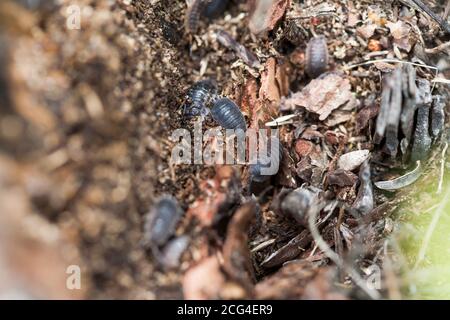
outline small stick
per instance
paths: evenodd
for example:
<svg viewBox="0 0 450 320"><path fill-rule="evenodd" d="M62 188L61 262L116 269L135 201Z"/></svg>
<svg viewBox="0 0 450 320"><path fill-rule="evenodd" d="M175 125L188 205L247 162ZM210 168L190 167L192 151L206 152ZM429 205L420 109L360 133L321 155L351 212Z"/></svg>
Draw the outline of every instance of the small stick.
<svg viewBox="0 0 450 320"><path fill-rule="evenodd" d="M428 54L436 54L446 50L450 48L450 41L441 44L433 48L427 48L423 51Z"/></svg>
<svg viewBox="0 0 450 320"><path fill-rule="evenodd" d="M318 213L317 210L309 210L308 219L309 228L312 236L316 244L328 258L334 262L338 267L347 271L350 275L358 287L359 286L372 300L377 300L381 298L380 294L375 289L369 288L363 278L359 274L358 272L351 267L345 265L340 256L333 251L325 241L320 234L318 229L316 225L316 221Z"/></svg>
<svg viewBox="0 0 450 320"><path fill-rule="evenodd" d="M243 60L244 63L253 68L259 69L261 67L261 63L255 55L244 46L236 41L230 34L222 30L216 31L216 36L219 43L228 48L234 51L239 58Z"/></svg>
<svg viewBox="0 0 450 320"><path fill-rule="evenodd" d="M450 26L442 17L438 15L434 12L424 3L420 0L410 0L414 3L424 12L439 24L442 29L447 33L450 34Z"/></svg>
<svg viewBox="0 0 450 320"><path fill-rule="evenodd" d="M445 20L447 20L450 10L450 0L447 0L447 4L442 17Z"/></svg>
<svg viewBox="0 0 450 320"><path fill-rule="evenodd" d="M430 69L434 70L437 75L438 69L437 67L423 64L416 63L412 62L386 58L387 59L383 59L373 60L367 61L356 64L344 66L344 70L348 70L361 66L369 65L374 64L380 62L393 63L397 63L408 64L416 66Z"/></svg>
<svg viewBox="0 0 450 320"><path fill-rule="evenodd" d="M442 187L444 178L445 164L445 156L447 151L448 145L446 142L442 151L441 159L440 176L437 192L437 194L440 194L442 191Z"/></svg>

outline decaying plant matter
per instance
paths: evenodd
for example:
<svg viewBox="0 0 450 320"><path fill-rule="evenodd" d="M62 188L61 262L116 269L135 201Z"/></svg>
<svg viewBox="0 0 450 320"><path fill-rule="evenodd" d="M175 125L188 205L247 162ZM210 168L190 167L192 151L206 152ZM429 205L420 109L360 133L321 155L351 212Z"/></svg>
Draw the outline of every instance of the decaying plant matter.
<svg viewBox="0 0 450 320"><path fill-rule="evenodd" d="M32 270L15 268L20 261L14 254L14 244L43 269L55 270L66 264L80 265L86 274L86 287L76 298L297 299L339 299L397 297L402 288L393 288L396 269L389 266L387 237L392 231L392 212L408 194L408 189L430 172L439 154L439 167L443 173L447 150L450 66L446 7L436 1L356 1L318 0L222 1L200 0L134 1L80 0L81 14L80 29L63 27L71 0L33 2L4 0L0 2L0 106L0 180L0 212L18 211L18 216L6 215L0 219L13 230L22 230L15 235L0 225L0 259L8 289L17 286L18 270L30 280L22 295L43 298L58 297L58 284L37 290L39 282ZM277 129L278 135L270 141L278 152L267 155L279 165L269 176L261 174L267 163L236 165L191 163L175 164L172 158L175 129L192 130L200 119L203 131L214 128ZM381 270L379 289L369 288L370 270ZM33 256L24 249L29 238L42 249ZM198 143L196 136L189 143L216 148L214 138ZM60 283L59 276L49 276L51 283ZM435 187L443 185L443 174Z"/></svg>

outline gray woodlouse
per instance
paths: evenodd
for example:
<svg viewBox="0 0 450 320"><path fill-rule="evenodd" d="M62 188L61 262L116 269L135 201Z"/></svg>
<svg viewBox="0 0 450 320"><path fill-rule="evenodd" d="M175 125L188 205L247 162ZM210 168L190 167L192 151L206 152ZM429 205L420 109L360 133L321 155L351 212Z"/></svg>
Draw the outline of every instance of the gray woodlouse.
<svg viewBox="0 0 450 320"><path fill-rule="evenodd" d="M193 0L191 4L187 7L185 18L185 28L188 33L195 33L198 28L198 23L204 7L205 1L206 0Z"/></svg>
<svg viewBox="0 0 450 320"><path fill-rule="evenodd" d="M281 209L284 214L289 215L295 219L300 225L306 226L308 225L307 214L308 211L314 198L317 197L317 191L313 190L313 191L306 188L298 188L289 193L283 200L281 204Z"/></svg>
<svg viewBox="0 0 450 320"><path fill-rule="evenodd" d="M259 183L267 181L270 177L278 173L279 166L282 158L282 147L279 139L275 137L271 137L270 141L271 145L268 149L269 154L268 155L270 159L268 163L262 163L261 159L258 159L257 163L249 165L250 181L255 182ZM269 168L271 167L275 167L277 171L273 174L269 175L261 173L263 168ZM273 150L279 151L273 155L271 152L273 145Z"/></svg>
<svg viewBox="0 0 450 320"><path fill-rule="evenodd" d="M221 126L226 129L239 129L246 130L246 124L245 119L242 113L237 105L231 100L229 98L223 97L215 100L211 109L211 113L214 120Z"/></svg>
<svg viewBox="0 0 450 320"><path fill-rule="evenodd" d="M183 213L176 200L170 196L161 196L146 217L144 226L145 238L146 243L155 246L163 246L173 234L178 223L181 218Z"/></svg>
<svg viewBox="0 0 450 320"><path fill-rule="evenodd" d="M171 240L165 247L161 253L160 262L166 269L171 269L175 268L179 265L181 257L187 248L190 240L188 236L184 235Z"/></svg>
<svg viewBox="0 0 450 320"><path fill-rule="evenodd" d="M207 107L212 98L217 94L217 86L214 80L207 79L196 82L187 92L186 99L182 107L183 109L183 115L187 117L199 116L200 115L205 115L209 112Z"/></svg>
<svg viewBox="0 0 450 320"><path fill-rule="evenodd" d="M311 38L307 45L306 53L305 66L306 73L312 78L315 78L326 71L328 63L328 51L326 39L324 36L319 36L317 37Z"/></svg>
<svg viewBox="0 0 450 320"><path fill-rule="evenodd" d="M204 5L203 15L206 17L211 18L215 18L219 16L222 12L224 12L229 2L229 0L206 0L205 7Z"/></svg>
<svg viewBox="0 0 450 320"><path fill-rule="evenodd" d="M198 28L199 21L201 16L203 16L211 19L216 17L222 13L225 9L228 4L228 0L193 0L191 4L187 7L185 18L185 29L190 33L195 33Z"/></svg>

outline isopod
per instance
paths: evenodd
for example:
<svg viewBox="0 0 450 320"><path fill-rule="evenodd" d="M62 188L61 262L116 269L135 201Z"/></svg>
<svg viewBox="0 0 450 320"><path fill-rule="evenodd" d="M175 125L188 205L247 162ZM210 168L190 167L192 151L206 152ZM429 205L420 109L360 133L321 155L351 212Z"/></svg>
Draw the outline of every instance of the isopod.
<svg viewBox="0 0 450 320"><path fill-rule="evenodd" d="M160 259L160 263L167 269L176 268L179 264L181 257L189 244L189 237L185 235L176 238L172 240L166 245L161 253Z"/></svg>
<svg viewBox="0 0 450 320"><path fill-rule="evenodd" d="M209 103L217 93L217 86L214 80L206 79L197 82L188 90L185 101L182 107L184 116L189 117L197 116L201 115L205 115L209 112L207 106Z"/></svg>
<svg viewBox="0 0 450 320"><path fill-rule="evenodd" d="M188 33L195 33L198 27L199 20L204 8L205 2L205 0L193 0L191 4L188 7L186 11L185 20L184 25L185 23L185 28Z"/></svg>
<svg viewBox="0 0 450 320"><path fill-rule="evenodd" d="M306 51L305 68L307 74L312 78L316 78L320 75L326 71L328 64L328 51L326 39L324 36L320 36L311 38L307 45Z"/></svg>
<svg viewBox="0 0 450 320"><path fill-rule="evenodd" d="M268 152L267 156L263 158L259 157L255 163L249 166L250 180L251 181L259 183L267 181L270 177L276 175L278 172L280 164L282 157L282 147L278 138L272 136L270 140L270 148L268 148Z"/></svg>
<svg viewBox="0 0 450 320"><path fill-rule="evenodd" d="M229 2L229 0L207 0L204 6L203 15L208 18L215 18L219 16L222 12L224 12Z"/></svg>
<svg viewBox="0 0 450 320"><path fill-rule="evenodd" d="M245 119L242 113L237 105L233 101L228 98L224 97L225 98L219 98L215 100L211 109L211 113L214 120L222 127L226 129L237 129L246 130L246 124Z"/></svg>
<svg viewBox="0 0 450 320"><path fill-rule="evenodd" d="M283 200L281 204L281 209L284 214L289 215L295 219L300 225L307 226L308 224L307 214L312 204L314 199L318 196L318 192L315 190L311 190L307 188L298 188L289 193Z"/></svg>
<svg viewBox="0 0 450 320"><path fill-rule="evenodd" d="M251 67L259 69L261 66L259 59L247 48L241 44L236 41L230 34L222 30L216 32L217 41L224 46L234 51L237 56L246 64Z"/></svg>
<svg viewBox="0 0 450 320"><path fill-rule="evenodd" d="M146 216L144 227L145 241L147 244L159 246L164 245L173 234L178 223L181 218L183 213L176 200L170 196L162 196Z"/></svg>

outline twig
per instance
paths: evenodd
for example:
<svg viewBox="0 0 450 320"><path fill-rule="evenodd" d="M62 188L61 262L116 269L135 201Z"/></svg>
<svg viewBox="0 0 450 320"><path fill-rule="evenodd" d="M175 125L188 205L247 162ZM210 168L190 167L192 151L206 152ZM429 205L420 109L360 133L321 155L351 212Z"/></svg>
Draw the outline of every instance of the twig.
<svg viewBox="0 0 450 320"><path fill-rule="evenodd" d="M449 79L441 78L437 78L437 77L431 80L431 82L435 84L436 83L450 84L450 80Z"/></svg>
<svg viewBox="0 0 450 320"><path fill-rule="evenodd" d="M438 15L434 12L424 3L420 0L410 0L414 3L424 12L439 24L440 26L445 32L450 34L450 26L442 17Z"/></svg>
<svg viewBox="0 0 450 320"><path fill-rule="evenodd" d="M440 174L438 187L437 192L437 194L440 194L442 191L442 187L444 178L445 164L445 157L448 146L448 143L446 142L442 151L441 159Z"/></svg>
<svg viewBox="0 0 450 320"><path fill-rule="evenodd" d="M450 48L450 41L441 44L433 48L425 48L425 53L430 54L437 54Z"/></svg>
<svg viewBox="0 0 450 320"><path fill-rule="evenodd" d="M442 17L445 20L447 20L450 10L450 0L447 0L447 4Z"/></svg>
<svg viewBox="0 0 450 320"><path fill-rule="evenodd" d="M442 214L445 210L445 207L448 202L448 198L450 195L450 185L449 185L445 194L442 199L441 203L439 205L434 214L431 222L428 228L420 249L419 252L414 268L415 270L424 258L430 241L435 229L438 222Z"/></svg>
<svg viewBox="0 0 450 320"><path fill-rule="evenodd" d="M330 260L332 260L338 267L347 271L355 282L370 298L375 300L381 298L380 294L376 290L369 288L363 278L351 267L346 267L341 259L328 245L324 240L320 234L316 225L318 210L309 210L308 221L311 234L316 244Z"/></svg>
<svg viewBox="0 0 450 320"><path fill-rule="evenodd" d="M236 41L230 34L222 30L218 30L216 33L217 41L224 46L234 51L236 54L244 63L253 68L259 69L261 66L259 59L248 49L244 46Z"/></svg>
<svg viewBox="0 0 450 320"><path fill-rule="evenodd" d="M438 72L438 68L437 67L428 65L405 61L394 59L379 59L377 60L373 60L362 62L357 64L349 65L344 67L344 70L348 70L361 66L373 64L381 62L390 63L397 63L408 64L416 66L435 70L436 74Z"/></svg>

